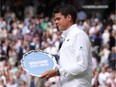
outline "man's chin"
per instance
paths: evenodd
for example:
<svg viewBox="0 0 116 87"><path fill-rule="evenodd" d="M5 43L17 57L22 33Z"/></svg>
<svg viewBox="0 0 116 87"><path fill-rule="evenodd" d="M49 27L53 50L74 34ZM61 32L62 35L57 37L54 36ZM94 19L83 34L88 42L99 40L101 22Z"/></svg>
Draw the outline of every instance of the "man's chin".
<svg viewBox="0 0 116 87"><path fill-rule="evenodd" d="M63 29L57 29L62 32L63 31L65 30Z"/></svg>
<svg viewBox="0 0 116 87"><path fill-rule="evenodd" d="M60 27L58 27L59 32L60 31L64 31L64 29Z"/></svg>

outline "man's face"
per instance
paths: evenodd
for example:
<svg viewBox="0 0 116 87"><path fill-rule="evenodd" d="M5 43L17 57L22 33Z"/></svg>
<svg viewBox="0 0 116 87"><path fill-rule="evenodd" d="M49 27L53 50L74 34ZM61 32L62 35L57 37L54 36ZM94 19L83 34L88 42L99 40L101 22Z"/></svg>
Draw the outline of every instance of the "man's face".
<svg viewBox="0 0 116 87"><path fill-rule="evenodd" d="M62 31L66 30L69 26L69 19L68 17L69 16L65 17L60 13L55 13L54 15L55 23L60 31Z"/></svg>

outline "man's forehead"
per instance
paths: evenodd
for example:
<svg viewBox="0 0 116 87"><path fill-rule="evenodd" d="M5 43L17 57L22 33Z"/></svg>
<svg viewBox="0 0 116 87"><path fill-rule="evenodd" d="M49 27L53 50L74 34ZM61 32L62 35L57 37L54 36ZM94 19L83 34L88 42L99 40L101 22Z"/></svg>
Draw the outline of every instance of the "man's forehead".
<svg viewBox="0 0 116 87"><path fill-rule="evenodd" d="M61 13L57 13L54 15L54 19L64 18L64 17Z"/></svg>

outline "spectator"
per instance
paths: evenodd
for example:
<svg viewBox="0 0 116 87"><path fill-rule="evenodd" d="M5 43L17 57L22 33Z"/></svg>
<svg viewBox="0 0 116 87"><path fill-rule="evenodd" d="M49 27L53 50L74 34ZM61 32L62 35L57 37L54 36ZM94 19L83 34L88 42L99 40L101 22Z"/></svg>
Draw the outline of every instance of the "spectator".
<svg viewBox="0 0 116 87"><path fill-rule="evenodd" d="M0 79L0 87L5 87L4 83L2 79Z"/></svg>
<svg viewBox="0 0 116 87"><path fill-rule="evenodd" d="M106 68L107 67L103 66L101 67L101 71L98 76L98 80L101 87L107 86L106 85L106 81L110 74L107 72L106 73Z"/></svg>
<svg viewBox="0 0 116 87"><path fill-rule="evenodd" d="M20 86L21 87L28 87L26 82L25 81L21 81Z"/></svg>
<svg viewBox="0 0 116 87"><path fill-rule="evenodd" d="M8 79L8 83L7 81L6 87L18 87L18 84L15 83L15 79L13 77L9 76Z"/></svg>
<svg viewBox="0 0 116 87"><path fill-rule="evenodd" d="M113 69L116 69L116 47L112 47L111 53L110 53L108 58L109 62L109 66Z"/></svg>

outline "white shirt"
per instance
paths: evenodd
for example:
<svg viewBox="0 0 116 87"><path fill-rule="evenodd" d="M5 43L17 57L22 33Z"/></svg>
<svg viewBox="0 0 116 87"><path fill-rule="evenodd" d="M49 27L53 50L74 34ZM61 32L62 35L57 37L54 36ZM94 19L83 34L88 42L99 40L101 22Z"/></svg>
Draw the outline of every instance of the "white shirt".
<svg viewBox="0 0 116 87"><path fill-rule="evenodd" d="M92 71L92 66L91 51L90 42L88 37L85 32L79 29L78 29L76 24L75 24L70 27L70 28L65 31L64 30L65 41L64 41L60 50L60 61L59 59L60 66L59 71L61 75L60 79L61 85L61 87L91 87Z"/></svg>
<svg viewBox="0 0 116 87"><path fill-rule="evenodd" d="M18 85L14 83L15 84L7 84L6 87L18 87Z"/></svg>
<svg viewBox="0 0 116 87"><path fill-rule="evenodd" d="M101 72L98 77L98 80L100 84L101 85L105 84L105 82L110 75L108 72L103 72L105 73Z"/></svg>
<svg viewBox="0 0 116 87"><path fill-rule="evenodd" d="M92 70L95 70L97 67L97 62L96 58L92 57Z"/></svg>
<svg viewBox="0 0 116 87"><path fill-rule="evenodd" d="M53 55L57 55L57 48L54 46L50 46L52 47L48 46L45 50L47 52Z"/></svg>

